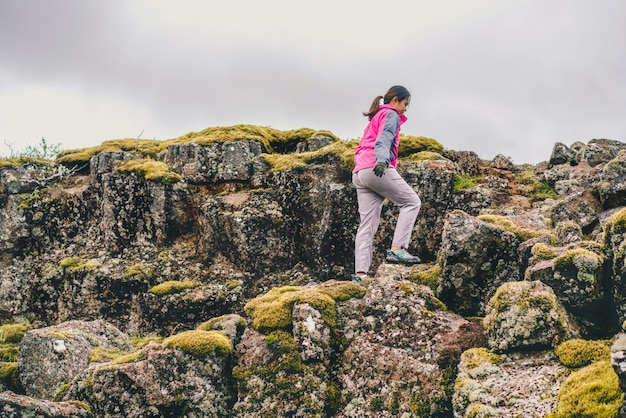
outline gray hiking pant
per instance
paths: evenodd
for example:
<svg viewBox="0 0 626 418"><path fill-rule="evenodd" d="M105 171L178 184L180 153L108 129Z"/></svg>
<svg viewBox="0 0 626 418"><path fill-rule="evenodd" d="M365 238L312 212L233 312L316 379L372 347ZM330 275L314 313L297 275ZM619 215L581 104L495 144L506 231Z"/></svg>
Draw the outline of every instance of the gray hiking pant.
<svg viewBox="0 0 626 418"><path fill-rule="evenodd" d="M372 261L373 253L373 240L379 225L381 212L383 203L386 198L400 208L392 243L392 246L408 247L415 222L421 206L421 201L417 194L397 172L395 168L389 166L382 177L377 177L373 172L373 168L363 169L353 174L352 180L356 188L360 218L360 222L355 239L355 272L368 272Z"/></svg>

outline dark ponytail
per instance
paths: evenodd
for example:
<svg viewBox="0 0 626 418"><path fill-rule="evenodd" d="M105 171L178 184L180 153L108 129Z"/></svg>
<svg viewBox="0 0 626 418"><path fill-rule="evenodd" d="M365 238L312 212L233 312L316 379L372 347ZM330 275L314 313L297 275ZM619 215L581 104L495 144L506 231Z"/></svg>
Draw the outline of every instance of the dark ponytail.
<svg viewBox="0 0 626 418"><path fill-rule="evenodd" d="M397 97L398 101L401 101L411 96L409 91L405 87L401 86L392 86L387 92L384 96L377 96L372 103L368 112L363 112L363 115L368 117L368 120L371 120L378 111L380 106L381 98L384 104L388 104L392 101L394 97Z"/></svg>

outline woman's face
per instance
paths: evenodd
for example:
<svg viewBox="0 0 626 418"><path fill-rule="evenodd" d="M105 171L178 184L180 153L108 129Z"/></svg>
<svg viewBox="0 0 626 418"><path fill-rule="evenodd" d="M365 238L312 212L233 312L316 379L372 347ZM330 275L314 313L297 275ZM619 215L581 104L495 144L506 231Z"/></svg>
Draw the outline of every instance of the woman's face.
<svg viewBox="0 0 626 418"><path fill-rule="evenodd" d="M406 111L409 105L410 101L410 97L408 97L400 101L397 96L391 100L390 105L394 107L399 113L404 114Z"/></svg>

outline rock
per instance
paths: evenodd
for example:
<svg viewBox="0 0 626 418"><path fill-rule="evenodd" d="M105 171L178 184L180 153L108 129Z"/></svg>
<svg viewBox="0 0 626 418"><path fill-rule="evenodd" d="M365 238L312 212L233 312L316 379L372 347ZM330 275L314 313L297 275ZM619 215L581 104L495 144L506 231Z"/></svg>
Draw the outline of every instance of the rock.
<svg viewBox="0 0 626 418"><path fill-rule="evenodd" d="M568 164L575 165L575 160L576 152L572 150L563 143L557 142L554 146L552 152L549 162L551 166L563 164Z"/></svg>
<svg viewBox="0 0 626 418"><path fill-rule="evenodd" d="M70 402L54 402L47 400L36 399L7 391L5 392L0 392L0 416L8 418L85 418L93 416L88 405L84 403Z"/></svg>
<svg viewBox="0 0 626 418"><path fill-rule="evenodd" d="M599 175L599 182L594 186L605 209L609 209L626 205L626 151L622 151L613 159L606 164Z"/></svg>
<svg viewBox="0 0 626 418"><path fill-rule="evenodd" d="M586 161L589 165L593 167L611 160L617 156L619 152L626 148L626 144L619 141L608 139L592 139L587 144L587 145L580 150L577 157L581 161Z"/></svg>
<svg viewBox="0 0 626 418"><path fill-rule="evenodd" d="M491 167L503 170L510 170L513 168L513 164L511 160L507 157L501 154L498 154L491 162Z"/></svg>
<svg viewBox="0 0 626 418"><path fill-rule="evenodd" d="M119 417L136 418L148 416L177 416L222 417L231 416L233 385L230 375L229 355L215 351L199 354L188 352L192 345L185 345L180 348L164 348L153 341L141 350L118 359L110 364L86 371L76 377L63 394L63 399L68 400L75 399L90 405L94 416L103 417Z"/></svg>
<svg viewBox="0 0 626 418"><path fill-rule="evenodd" d="M562 199L558 200L556 204L552 207L551 214L551 218L555 225L557 225L562 222L571 221L575 221L583 230L588 230L594 226L598 221L599 215L603 210L602 204L591 190L587 190L583 192L572 194Z"/></svg>
<svg viewBox="0 0 626 418"><path fill-rule="evenodd" d="M556 347L558 343L571 338L578 338L580 334L578 326L561 304L550 287L538 281L508 282L502 285L490 300L486 308L486 314L483 322L489 345L492 350L499 353L515 350L539 350L551 347Z"/></svg>
<svg viewBox="0 0 626 418"><path fill-rule="evenodd" d="M481 221L460 211L453 211L447 216L443 231L438 261L442 268L442 279L436 294L451 310L466 316L482 315L489 299L493 296L500 285L506 282L519 280L521 263L517 251L522 241L515 234L495 225Z"/></svg>
<svg viewBox="0 0 626 418"><path fill-rule="evenodd" d="M611 347L611 364L618 377L620 389L626 394L626 334L620 333ZM620 416L626 416L626 401L624 401L620 409Z"/></svg>
<svg viewBox="0 0 626 418"><path fill-rule="evenodd" d="M131 347L127 336L121 333L118 329L102 320L88 322L82 321L71 321L55 326L30 330L26 332L20 346L18 354L18 376L26 395L37 398L46 399L51 399L64 384L68 383L81 372L89 367L90 355L94 349L111 350L118 352L130 351Z"/></svg>
<svg viewBox="0 0 626 418"><path fill-rule="evenodd" d="M506 355L499 355L482 348L474 348L463 353L459 366L459 372L455 382L453 401L455 417L482 416L504 417L521 416L531 418L542 418L548 416L556 404L558 391L568 374L568 369L559 363L552 351L523 352Z"/></svg>

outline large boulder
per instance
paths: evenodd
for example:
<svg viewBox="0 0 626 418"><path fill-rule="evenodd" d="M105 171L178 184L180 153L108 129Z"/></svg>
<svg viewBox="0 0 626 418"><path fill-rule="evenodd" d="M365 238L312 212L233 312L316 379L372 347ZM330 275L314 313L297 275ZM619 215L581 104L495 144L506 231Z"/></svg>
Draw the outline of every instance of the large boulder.
<svg viewBox="0 0 626 418"><path fill-rule="evenodd" d="M129 352L131 348L128 337L113 326L101 320L91 321L71 321L55 326L30 330L26 332L20 346L18 354L18 376L26 395L36 398L51 399L63 385L72 381L72 379L89 367L91 355L94 350L121 352Z"/></svg>
<svg viewBox="0 0 626 418"><path fill-rule="evenodd" d="M579 326L561 304L550 287L538 281L507 282L501 286L487 304L485 316L483 322L489 345L491 349L497 352L505 352L519 350L539 350L554 347L563 341L580 336Z"/></svg>
<svg viewBox="0 0 626 418"><path fill-rule="evenodd" d="M466 316L482 315L489 299L493 296L500 285L507 282L519 280L521 263L518 253L518 248L522 241L516 234L494 224L482 221L461 211L456 210L448 214L443 230L441 247L439 252L438 261L442 268L442 278L436 295L453 311Z"/></svg>

